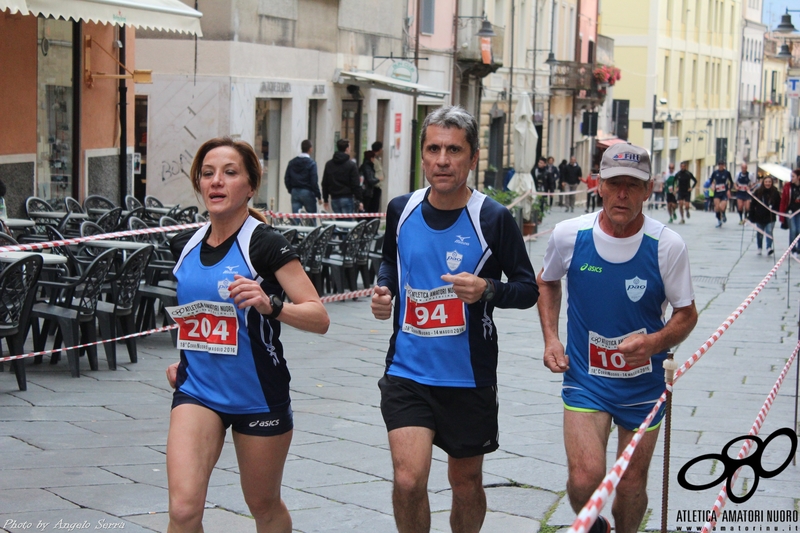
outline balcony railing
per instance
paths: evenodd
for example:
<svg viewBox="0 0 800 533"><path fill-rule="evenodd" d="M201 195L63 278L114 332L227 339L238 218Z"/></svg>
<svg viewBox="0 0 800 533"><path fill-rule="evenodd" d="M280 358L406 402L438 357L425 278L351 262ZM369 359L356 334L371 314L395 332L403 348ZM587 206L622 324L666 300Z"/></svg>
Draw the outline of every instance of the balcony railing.
<svg viewBox="0 0 800 533"><path fill-rule="evenodd" d="M589 64L569 61L556 61L551 67L550 86L551 90L591 91L593 83L593 65Z"/></svg>
<svg viewBox="0 0 800 533"><path fill-rule="evenodd" d="M762 104L758 102L754 102L744 100L739 102L739 115L740 119L760 119L762 115Z"/></svg>

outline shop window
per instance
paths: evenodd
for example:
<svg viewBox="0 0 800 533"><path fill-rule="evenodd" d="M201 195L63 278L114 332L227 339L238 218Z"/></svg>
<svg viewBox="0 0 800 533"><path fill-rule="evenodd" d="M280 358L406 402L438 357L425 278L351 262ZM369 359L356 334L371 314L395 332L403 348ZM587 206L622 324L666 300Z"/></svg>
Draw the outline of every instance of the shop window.
<svg viewBox="0 0 800 533"><path fill-rule="evenodd" d="M73 22L39 18L38 23L37 102L37 158L36 195L58 204L67 196L71 196L73 189L72 179L73 165L73 127L72 32Z"/></svg>

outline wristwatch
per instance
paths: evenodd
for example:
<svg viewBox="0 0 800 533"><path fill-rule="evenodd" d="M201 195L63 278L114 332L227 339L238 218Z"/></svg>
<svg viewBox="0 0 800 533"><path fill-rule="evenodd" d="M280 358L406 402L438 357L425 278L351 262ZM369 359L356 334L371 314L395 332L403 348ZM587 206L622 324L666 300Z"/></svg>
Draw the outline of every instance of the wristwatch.
<svg viewBox="0 0 800 533"><path fill-rule="evenodd" d="M269 296L270 303L272 307L272 313L264 316L270 319L275 319L279 316L282 311L284 306L284 301L277 295L273 294Z"/></svg>
<svg viewBox="0 0 800 533"><path fill-rule="evenodd" d="M493 282L487 278L481 278L486 281L487 285L481 297L481 301L487 302L492 300L495 295L495 290Z"/></svg>

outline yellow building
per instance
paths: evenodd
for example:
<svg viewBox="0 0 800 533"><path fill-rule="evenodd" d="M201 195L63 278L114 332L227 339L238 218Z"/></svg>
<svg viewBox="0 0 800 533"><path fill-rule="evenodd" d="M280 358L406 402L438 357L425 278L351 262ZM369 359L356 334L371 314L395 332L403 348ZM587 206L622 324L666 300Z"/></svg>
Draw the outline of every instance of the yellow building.
<svg viewBox="0 0 800 533"><path fill-rule="evenodd" d="M775 57L781 44L776 40L765 39L763 75L761 95L757 96L763 110L764 122L760 137L758 158L759 162L783 164L786 160L785 155L788 149L786 136L789 132L787 121L786 77L787 71L787 59Z"/></svg>
<svg viewBox="0 0 800 533"><path fill-rule="evenodd" d="M689 161L689 169L701 183L712 171L717 159L726 160L731 170L735 144L738 97L739 55L741 36L741 2L733 0L653 0L632 2L628 0L606 0L601 4L600 33L615 39L615 65L622 70L622 80L615 86L614 100L629 101L628 140L653 150L653 173L664 172L670 162ZM656 130L648 127L655 117ZM621 129L622 124L615 124L617 131Z"/></svg>

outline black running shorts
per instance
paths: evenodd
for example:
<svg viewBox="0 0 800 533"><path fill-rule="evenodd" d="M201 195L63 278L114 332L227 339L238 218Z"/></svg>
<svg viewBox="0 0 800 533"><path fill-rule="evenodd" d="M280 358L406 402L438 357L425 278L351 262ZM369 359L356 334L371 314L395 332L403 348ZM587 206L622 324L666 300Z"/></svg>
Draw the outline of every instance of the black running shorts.
<svg viewBox="0 0 800 533"><path fill-rule="evenodd" d="M378 382L381 393L381 411L388 431L404 427L424 427L435 431L433 443L454 458L474 457L495 451L499 447L498 436L498 399L496 386L473 388L441 387L423 385L407 379L385 374Z"/></svg>
<svg viewBox="0 0 800 533"><path fill-rule="evenodd" d="M226 431L230 427L238 433L254 436L277 436L293 430L293 412L289 404L285 410L274 412L255 413L245 414L227 414L212 409L193 397L180 391L174 391L172 408L185 404L199 405L212 411L219 416Z"/></svg>

